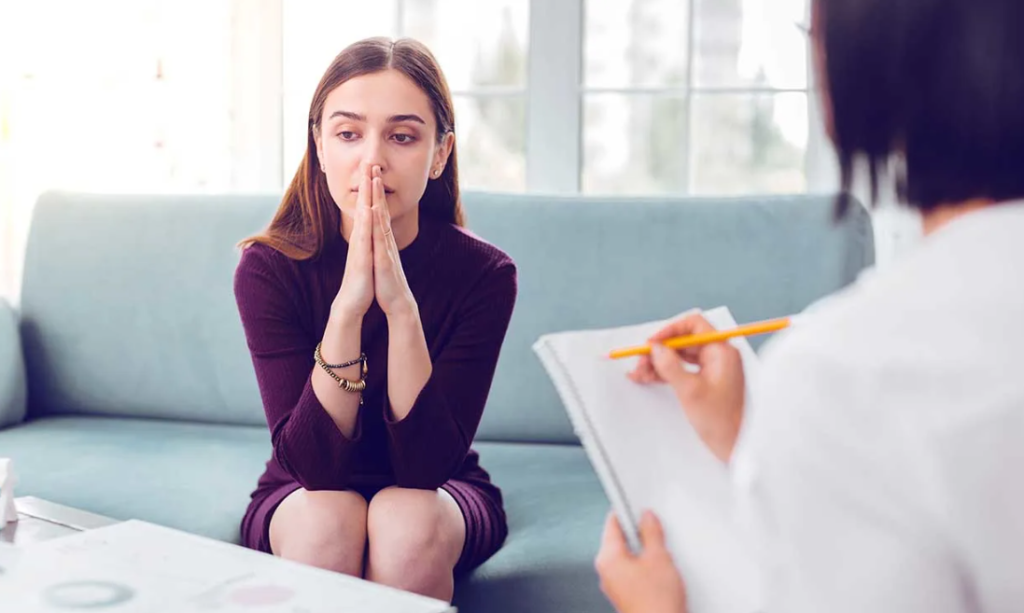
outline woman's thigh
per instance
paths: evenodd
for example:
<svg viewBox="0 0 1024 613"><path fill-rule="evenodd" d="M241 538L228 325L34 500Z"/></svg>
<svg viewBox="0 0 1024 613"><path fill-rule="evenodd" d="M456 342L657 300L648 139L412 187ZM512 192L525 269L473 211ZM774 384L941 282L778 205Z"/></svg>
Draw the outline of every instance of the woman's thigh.
<svg viewBox="0 0 1024 613"><path fill-rule="evenodd" d="M499 492L493 487L488 485L483 487L476 483L455 479L451 479L441 488L452 497L459 507L465 522L465 540L462 552L455 569L455 574L460 575L473 570L495 554L503 546L508 534L507 520Z"/></svg>

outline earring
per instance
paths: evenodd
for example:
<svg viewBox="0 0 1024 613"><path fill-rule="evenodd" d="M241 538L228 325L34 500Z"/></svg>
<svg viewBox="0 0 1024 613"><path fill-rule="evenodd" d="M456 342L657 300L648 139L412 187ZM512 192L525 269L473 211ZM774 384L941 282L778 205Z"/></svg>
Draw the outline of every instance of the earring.
<svg viewBox="0 0 1024 613"><path fill-rule="evenodd" d="M435 169L435 170L433 173L433 177L436 178L440 176L441 172L440 170Z"/></svg>

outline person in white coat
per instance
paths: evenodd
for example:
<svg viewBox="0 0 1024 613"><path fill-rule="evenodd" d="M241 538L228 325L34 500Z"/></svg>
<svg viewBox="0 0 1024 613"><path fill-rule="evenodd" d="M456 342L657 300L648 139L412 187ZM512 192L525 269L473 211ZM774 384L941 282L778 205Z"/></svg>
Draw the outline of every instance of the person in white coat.
<svg viewBox="0 0 1024 613"><path fill-rule="evenodd" d="M921 212L925 237L914 251L814 306L790 329L766 345L756 389L745 399L741 361L729 344L713 344L681 355L657 343L669 337L711 328L699 315L676 321L651 339L656 351L629 375L640 384L671 384L689 420L712 451L731 467L743 516L749 519L762 569L765 613L1007 613L1024 611L1024 276L1024 6L1020 0L812 0L812 46L827 126L840 163L844 192L851 186L858 158L877 171L894 166L903 202ZM677 575L656 517L647 513L641 527L642 552L631 553L614 518L610 516L596 564L604 592L621 613L686 612L685 578ZM700 365L699 374L683 370L684 360Z"/></svg>

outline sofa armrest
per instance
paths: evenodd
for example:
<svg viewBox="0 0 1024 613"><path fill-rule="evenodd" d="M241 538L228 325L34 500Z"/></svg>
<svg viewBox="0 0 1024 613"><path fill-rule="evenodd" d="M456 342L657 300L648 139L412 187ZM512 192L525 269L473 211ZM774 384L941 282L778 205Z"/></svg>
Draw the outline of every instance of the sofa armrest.
<svg viewBox="0 0 1024 613"><path fill-rule="evenodd" d="M25 419L27 405L27 383L18 323L18 317L13 307L4 299L0 297L0 428L20 423Z"/></svg>

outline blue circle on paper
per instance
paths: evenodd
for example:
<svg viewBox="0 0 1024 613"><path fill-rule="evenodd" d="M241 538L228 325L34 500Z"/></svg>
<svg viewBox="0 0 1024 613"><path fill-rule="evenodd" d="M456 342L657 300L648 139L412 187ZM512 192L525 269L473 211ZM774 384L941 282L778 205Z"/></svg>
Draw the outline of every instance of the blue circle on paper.
<svg viewBox="0 0 1024 613"><path fill-rule="evenodd" d="M135 591L131 588L122 584L102 581L76 581L57 584L47 587L43 594L48 603L56 607L67 609L101 609L120 605L134 599Z"/></svg>

